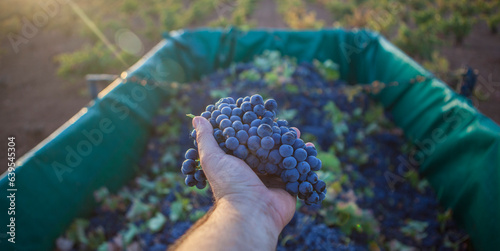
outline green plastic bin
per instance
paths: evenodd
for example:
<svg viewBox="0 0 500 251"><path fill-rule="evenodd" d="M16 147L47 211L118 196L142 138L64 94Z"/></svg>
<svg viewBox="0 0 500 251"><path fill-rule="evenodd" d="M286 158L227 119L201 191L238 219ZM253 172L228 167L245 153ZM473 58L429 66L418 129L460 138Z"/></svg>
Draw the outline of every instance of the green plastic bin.
<svg viewBox="0 0 500 251"><path fill-rule="evenodd" d="M477 250L495 250L500 246L500 127L475 109L467 100L453 91L379 34L363 30L278 31L274 30L256 30L250 31L201 29L171 32L142 59L127 71L126 80L118 79L102 92L99 97L17 162L15 186L16 190L15 207L15 244L9 243L8 226L11 216L7 214L10 202L7 191L9 183L5 174L0 181L0 188L4 194L0 199L0 225L5 226L0 238L0 250L52 250L56 239L68 227L74 218L88 214L94 206L93 191L105 185L114 192L134 176L136 164L144 150L152 124L150 124L164 94L160 88L144 84L133 79L148 79L161 82L172 81L182 82L191 81L233 62L248 61L265 50L279 50L282 54L295 57L300 61L331 59L340 65L341 78L351 83L371 83L375 81L390 83L396 81L399 85L386 88L375 96L387 108L392 110L396 124L402 128L409 139L421 146L422 150L415 155L414 161L420 163L420 170L433 186L442 205L453 209L456 221L468 232ZM424 83L411 84L411 80L418 76L428 77Z"/></svg>

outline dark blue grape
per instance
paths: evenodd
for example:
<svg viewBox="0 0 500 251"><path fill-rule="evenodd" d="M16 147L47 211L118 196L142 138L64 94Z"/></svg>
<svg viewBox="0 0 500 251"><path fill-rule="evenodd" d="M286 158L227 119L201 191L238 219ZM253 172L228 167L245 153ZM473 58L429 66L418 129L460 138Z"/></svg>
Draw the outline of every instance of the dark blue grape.
<svg viewBox="0 0 500 251"><path fill-rule="evenodd" d="M218 126L217 122L216 124L216 119L212 118L210 118L209 121L213 128L219 127Z"/></svg>
<svg viewBox="0 0 500 251"><path fill-rule="evenodd" d="M236 104L239 108L243 102L243 97L242 99L241 97L236 100Z"/></svg>
<svg viewBox="0 0 500 251"><path fill-rule="evenodd" d="M193 174L195 172L196 168L196 162L194 160L190 159L187 159L183 162L182 166L181 171L184 175Z"/></svg>
<svg viewBox="0 0 500 251"><path fill-rule="evenodd" d="M271 150L274 146L274 142L273 138L272 138L268 136L264 137L263 137L261 141L261 147L266 150Z"/></svg>
<svg viewBox="0 0 500 251"><path fill-rule="evenodd" d="M244 129L247 133L248 131L250 127L251 126L247 124L243 124L243 131Z"/></svg>
<svg viewBox="0 0 500 251"><path fill-rule="evenodd" d="M245 130L241 130L236 133L236 137L240 143L241 144L247 144L247 141L249 137L248 133Z"/></svg>
<svg viewBox="0 0 500 251"><path fill-rule="evenodd" d="M241 118L238 116L231 116L230 118L231 122L240 121L241 123Z"/></svg>
<svg viewBox="0 0 500 251"><path fill-rule="evenodd" d="M231 97L228 97L227 99L230 105L231 104L235 104L235 100Z"/></svg>
<svg viewBox="0 0 500 251"><path fill-rule="evenodd" d="M231 113L231 116L236 116L241 117L243 114L243 110L242 112L241 108L234 108Z"/></svg>
<svg viewBox="0 0 500 251"><path fill-rule="evenodd" d="M242 107L240 107L243 112L244 113L250 111L252 111L253 110L252 105L250 102L243 102L241 106Z"/></svg>
<svg viewBox="0 0 500 251"><path fill-rule="evenodd" d="M277 109L277 102L273 99L270 99L266 100L266 101L264 105L266 109L272 111L276 111Z"/></svg>
<svg viewBox="0 0 500 251"><path fill-rule="evenodd" d="M281 144L292 145L295 143L296 139L296 135L295 135L291 132L295 130L293 130L291 131L286 133L282 135L281 141L283 143Z"/></svg>
<svg viewBox="0 0 500 251"><path fill-rule="evenodd" d="M265 111L263 117L265 117L270 118L274 120L275 116L276 116L275 113L274 113L270 111Z"/></svg>
<svg viewBox="0 0 500 251"><path fill-rule="evenodd" d="M305 149L307 153L308 156L317 156L317 151L315 147L313 146L306 146Z"/></svg>
<svg viewBox="0 0 500 251"><path fill-rule="evenodd" d="M286 191L294 196L296 196L298 194L299 190L299 183L297 182L290 182L286 183L285 189Z"/></svg>
<svg viewBox="0 0 500 251"><path fill-rule="evenodd" d="M277 123L279 127L285 126L284 127L288 126L288 122L285 120L278 120Z"/></svg>
<svg viewBox="0 0 500 251"><path fill-rule="evenodd" d="M318 160L318 164L313 168L312 166L311 169L313 171L319 171L321 169L322 165L322 161L320 159L316 158Z"/></svg>
<svg viewBox="0 0 500 251"><path fill-rule="evenodd" d="M287 157L285 158L284 158L282 162L285 169L292 169L296 167L297 163L296 159L293 157Z"/></svg>
<svg viewBox="0 0 500 251"><path fill-rule="evenodd" d="M239 145L239 140L238 142L237 138L233 137L229 137L225 142L226 149L227 147L228 149L233 151L236 150Z"/></svg>
<svg viewBox="0 0 500 251"><path fill-rule="evenodd" d="M254 113L258 116L263 116L265 111L265 109L263 105L255 105L253 108Z"/></svg>
<svg viewBox="0 0 500 251"><path fill-rule="evenodd" d="M311 171L309 164L307 162L303 161L297 164L297 170L298 170L300 174L305 174L309 173L310 169Z"/></svg>
<svg viewBox="0 0 500 251"><path fill-rule="evenodd" d="M295 169L290 169L284 170L283 178L282 178L284 182L297 182L300 175L296 169L294 168Z"/></svg>
<svg viewBox="0 0 500 251"><path fill-rule="evenodd" d="M229 127L225 128L223 132L223 136L226 138L233 137L235 137L236 133L234 128L232 127Z"/></svg>
<svg viewBox="0 0 500 251"><path fill-rule="evenodd" d="M253 120L257 119L257 115L253 112L251 111L246 112L243 116L243 122L246 124L250 124Z"/></svg>
<svg viewBox="0 0 500 251"><path fill-rule="evenodd" d="M214 130L214 137L218 143L220 143L225 142L225 138L223 134L223 131L219 129L215 129L217 130Z"/></svg>
<svg viewBox="0 0 500 251"><path fill-rule="evenodd" d="M299 193L303 194L304 195L308 195L313 192L314 189L312 184L306 181L303 181L299 186Z"/></svg>
<svg viewBox="0 0 500 251"><path fill-rule="evenodd" d="M262 161L267 159L269 154L269 150L267 150L263 148L259 148L256 152L256 156Z"/></svg>
<svg viewBox="0 0 500 251"><path fill-rule="evenodd" d="M196 149L192 148L191 148L187 150L185 154L185 158L188 159L197 160L198 158L198 151Z"/></svg>
<svg viewBox="0 0 500 251"><path fill-rule="evenodd" d="M248 155L248 151L246 147L243 145L239 145L236 150L233 151L233 155L241 159L246 159Z"/></svg>
<svg viewBox="0 0 500 251"><path fill-rule="evenodd" d="M319 199L319 195L314 191L307 197L306 202L308 204L313 204L318 203ZM299 189L300 191L300 188Z"/></svg>
<svg viewBox="0 0 500 251"><path fill-rule="evenodd" d="M267 136L271 136L273 132L271 126L267 124L262 124L258 127L257 132L257 134L262 138Z"/></svg>
<svg viewBox="0 0 500 251"><path fill-rule="evenodd" d="M207 184L206 180L202 180L204 181L199 181L196 183L196 187L199 189L201 189L205 188Z"/></svg>
<svg viewBox="0 0 500 251"><path fill-rule="evenodd" d="M221 122L220 120L219 127L222 131L223 130L227 128L232 126L232 122L228 119L223 119ZM221 115L218 117L222 116L224 115Z"/></svg>
<svg viewBox="0 0 500 251"><path fill-rule="evenodd" d="M215 118L216 119L220 114L221 116L221 114L220 110L214 110L212 113L211 118Z"/></svg>
<svg viewBox="0 0 500 251"><path fill-rule="evenodd" d="M206 107L206 111L211 112L213 112L215 108L215 106L210 104L211 105L207 105Z"/></svg>
<svg viewBox="0 0 500 251"><path fill-rule="evenodd" d="M299 149L304 147L305 145L304 141L301 139L296 139L293 145L294 150L295 149Z"/></svg>
<svg viewBox="0 0 500 251"><path fill-rule="evenodd" d="M202 113L201 116L207 119L207 120L211 118L211 113L207 111L206 111Z"/></svg>
<svg viewBox="0 0 500 251"><path fill-rule="evenodd" d="M318 181L318 175L314 172L309 172L307 177L307 181L312 184L316 184Z"/></svg>
<svg viewBox="0 0 500 251"><path fill-rule="evenodd" d="M224 114L229 117L231 116L232 109L229 107L225 107L221 109L221 113Z"/></svg>
<svg viewBox="0 0 500 251"><path fill-rule="evenodd" d="M249 136L257 136L257 129L259 128L255 127L250 127L248 131Z"/></svg>
<svg viewBox="0 0 500 251"><path fill-rule="evenodd" d="M293 152L293 147L289 145L281 145L279 149L279 152L281 156L285 158L285 157L289 157L292 156Z"/></svg>
<svg viewBox="0 0 500 251"><path fill-rule="evenodd" d="M243 102L250 102L250 96L246 96L245 98L244 96Z"/></svg>
<svg viewBox="0 0 500 251"><path fill-rule="evenodd" d="M232 124L232 126L236 132L241 130L243 129L243 125L241 121L234 121Z"/></svg>
<svg viewBox="0 0 500 251"><path fill-rule="evenodd" d="M287 127L282 126L278 128L280 128L280 134L282 135L290 131L289 130Z"/></svg>
<svg viewBox="0 0 500 251"><path fill-rule="evenodd" d="M302 182L307 180L308 174L309 173L303 173L305 174L300 174L299 180L299 182ZM300 171L298 172L300 173Z"/></svg>
<svg viewBox="0 0 500 251"><path fill-rule="evenodd" d="M275 122L271 119L273 118L266 117L262 118L261 123L262 124L266 124L271 126L272 127L274 123Z"/></svg>
<svg viewBox="0 0 500 251"><path fill-rule="evenodd" d="M269 152L268 160L269 162L277 165L278 164L282 161L282 157L279 152L280 151L276 149Z"/></svg>
<svg viewBox="0 0 500 251"><path fill-rule="evenodd" d="M252 151L256 151L261 148L261 144L260 146L261 141L260 137L256 136L250 136L248 139L247 144L248 148Z"/></svg>
<svg viewBox="0 0 500 251"><path fill-rule="evenodd" d="M320 180L319 179L315 185L314 183L314 188L318 193L322 193L326 189L326 185L324 181Z"/></svg>
<svg viewBox="0 0 500 251"><path fill-rule="evenodd" d="M192 139L196 139L196 131L197 130L193 129L190 134L190 136Z"/></svg>
<svg viewBox="0 0 500 251"><path fill-rule="evenodd" d="M202 181L206 180L206 177L203 170L197 170L194 174L194 178L198 181Z"/></svg>
<svg viewBox="0 0 500 251"><path fill-rule="evenodd" d="M250 102L253 106L260 105L258 104L263 105L264 103L262 96L258 95L260 94L255 94L250 97Z"/></svg>
<svg viewBox="0 0 500 251"><path fill-rule="evenodd" d="M260 126L261 122L261 119L256 119L252 121L250 125L252 127L256 127Z"/></svg>
<svg viewBox="0 0 500 251"><path fill-rule="evenodd" d="M294 156L298 162L305 161L307 157L307 153L305 149L299 148L300 149L296 149L294 153ZM298 141L297 139L296 142Z"/></svg>
<svg viewBox="0 0 500 251"><path fill-rule="evenodd" d="M227 154L231 151L226 147L225 142L221 142L223 143L219 143L220 148Z"/></svg>
<svg viewBox="0 0 500 251"><path fill-rule="evenodd" d="M281 143L281 135L278 133L273 133L271 137L272 137L275 143L275 147L279 146Z"/></svg>
<svg viewBox="0 0 500 251"><path fill-rule="evenodd" d="M312 170L314 171L314 169L319 163L318 158L314 156L308 156L306 160L309 164Z"/></svg>
<svg viewBox="0 0 500 251"><path fill-rule="evenodd" d="M193 177L195 176L190 174L186 176L185 180L185 184L190 187L192 187L196 185L197 183L196 179Z"/></svg>

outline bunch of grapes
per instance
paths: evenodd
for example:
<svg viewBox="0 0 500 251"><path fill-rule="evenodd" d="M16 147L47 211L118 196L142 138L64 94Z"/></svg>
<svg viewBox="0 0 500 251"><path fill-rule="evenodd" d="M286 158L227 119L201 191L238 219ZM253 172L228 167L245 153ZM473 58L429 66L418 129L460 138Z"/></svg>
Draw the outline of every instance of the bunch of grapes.
<svg viewBox="0 0 500 251"><path fill-rule="evenodd" d="M254 95L235 100L230 97L221 99L213 105L208 105L201 115L209 121L214 129L213 135L222 150L245 161L253 170L261 174L279 176L286 184L285 190L293 196L297 196L308 204L320 204L325 197L326 185L315 172L321 169L322 163L317 157L317 152L314 146L306 146L303 140L297 137L297 132L289 128L287 120L276 120L277 102L273 99L264 100L258 93ZM195 186L200 189L206 187L206 179L199 161L196 138L196 132L194 129L190 135L194 140L194 148L188 149L185 155L186 159L182 165L181 171L186 176L185 183L189 186Z"/></svg>

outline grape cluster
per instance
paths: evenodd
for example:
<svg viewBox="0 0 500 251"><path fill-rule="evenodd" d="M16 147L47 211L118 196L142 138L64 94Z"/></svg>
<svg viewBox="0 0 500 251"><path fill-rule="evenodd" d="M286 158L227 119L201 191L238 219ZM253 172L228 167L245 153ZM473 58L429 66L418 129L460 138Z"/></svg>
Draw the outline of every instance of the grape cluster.
<svg viewBox="0 0 500 251"><path fill-rule="evenodd" d="M255 171L261 174L279 176L286 184L285 190L293 196L297 196L307 204L319 204L325 198L326 188L326 183L319 179L315 171L321 170L322 162L317 157L317 152L314 146L306 146L303 140L297 137L297 132L289 128L287 120L276 120L277 102L273 99L264 100L260 94L237 99L236 101L230 97L221 99L214 104L208 105L201 115L209 121L214 129L213 135L220 147L225 153L233 155L243 160ZM186 177L185 182L187 186L195 186L201 189L206 186L206 178L200 165L196 139L196 133L194 129L190 135L194 140L194 148L187 150L181 170Z"/></svg>

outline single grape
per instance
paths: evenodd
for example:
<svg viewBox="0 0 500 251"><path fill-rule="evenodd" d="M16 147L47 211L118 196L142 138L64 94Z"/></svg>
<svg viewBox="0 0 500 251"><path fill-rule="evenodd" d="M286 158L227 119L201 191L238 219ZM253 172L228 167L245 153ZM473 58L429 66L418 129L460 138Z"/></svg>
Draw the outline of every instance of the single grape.
<svg viewBox="0 0 500 251"><path fill-rule="evenodd" d="M296 196L298 194L299 190L299 183L297 182L290 182L286 183L285 189L286 191L294 196Z"/></svg>
<svg viewBox="0 0 500 251"><path fill-rule="evenodd" d="M244 130L240 130L236 133L236 137L240 143L241 144L247 144L247 141L249 137L248 133Z"/></svg>
<svg viewBox="0 0 500 251"><path fill-rule="evenodd" d="M202 181L206 180L206 177L203 170L197 170L194 174L194 178L198 181Z"/></svg>
<svg viewBox="0 0 500 251"><path fill-rule="evenodd" d="M196 185L197 183L196 179L193 177L195 176L190 174L186 176L185 180L185 184L190 187L192 187Z"/></svg>
<svg viewBox="0 0 500 251"><path fill-rule="evenodd" d="M198 159L198 153L196 149L192 148L191 148L187 150L185 154L185 158L187 159L196 160Z"/></svg>
<svg viewBox="0 0 500 251"><path fill-rule="evenodd" d="M252 151L256 151L261 148L260 142L261 144L261 139L257 136L250 136L248 139L247 144L248 148Z"/></svg>
<svg viewBox="0 0 500 251"><path fill-rule="evenodd" d="M283 180L285 182L297 182L298 179L300 175L299 175L298 171L294 168L293 169L289 169L284 171Z"/></svg>
<svg viewBox="0 0 500 251"><path fill-rule="evenodd" d="M278 166L269 162L265 164L265 170L267 174L275 174L278 170Z"/></svg>
<svg viewBox="0 0 500 251"><path fill-rule="evenodd" d="M221 109L221 113L224 114L229 117L230 116L231 116L232 109L229 107L227 106Z"/></svg>
<svg viewBox="0 0 500 251"><path fill-rule="evenodd" d="M312 170L314 171L315 168L318 164L319 166L319 160L314 156L308 156L306 160L309 164Z"/></svg>
<svg viewBox="0 0 500 251"><path fill-rule="evenodd" d="M250 101L253 106L260 105L258 104L263 105L264 103L262 96L258 94L255 94L250 97Z"/></svg>
<svg viewBox="0 0 500 251"><path fill-rule="evenodd" d="M250 125L252 127L256 127L260 126L261 122L261 119L256 119L252 121Z"/></svg>
<svg viewBox="0 0 500 251"><path fill-rule="evenodd" d="M297 163L296 159L293 157L287 157L285 158L284 158L282 162L285 169L292 169L296 167Z"/></svg>
<svg viewBox="0 0 500 251"><path fill-rule="evenodd" d="M182 164L181 172L185 175L192 174L195 172L196 168L196 162L194 160L190 159L186 159Z"/></svg>
<svg viewBox="0 0 500 251"><path fill-rule="evenodd" d="M283 133L281 140L282 144L291 145L293 145L296 140L296 135L295 135L291 132L295 130L292 130L288 132L284 134Z"/></svg>
<svg viewBox="0 0 500 251"><path fill-rule="evenodd" d="M201 116L207 119L207 120L211 118L211 113L207 111L206 111L202 113Z"/></svg>
<svg viewBox="0 0 500 251"><path fill-rule="evenodd" d="M317 151L315 147L313 146L306 146L305 149L308 155L308 156L312 156L316 157L317 155Z"/></svg>
<svg viewBox="0 0 500 251"><path fill-rule="evenodd" d="M300 149L296 149L294 153L294 156L298 162L300 162L306 160L307 156L307 153L305 149L299 148ZM298 141L297 139L296 142Z"/></svg>
<svg viewBox="0 0 500 251"><path fill-rule="evenodd" d="M313 188L312 184L306 181L305 181L303 182L299 185L299 193L300 193L304 195L309 195L311 192L312 194Z"/></svg>
<svg viewBox="0 0 500 251"><path fill-rule="evenodd" d="M262 124L258 127L257 132L257 134L262 138L263 138L267 136L271 136L273 132L271 126L267 124Z"/></svg>
<svg viewBox="0 0 500 251"><path fill-rule="evenodd" d="M219 127L222 131L223 130L227 128L232 126L232 122L228 119L224 119L220 122ZM224 115L219 115L222 116Z"/></svg>
<svg viewBox="0 0 500 251"><path fill-rule="evenodd" d="M294 150L295 149L299 149L305 147L305 144L303 140L301 139L296 139L293 145Z"/></svg>
<svg viewBox="0 0 500 251"><path fill-rule="evenodd" d="M231 116L230 119L231 122L240 121L241 123L241 118L238 116Z"/></svg>
<svg viewBox="0 0 500 251"><path fill-rule="evenodd" d="M259 148L256 152L256 156L262 161L268 158L269 152L270 151L263 148Z"/></svg>
<svg viewBox="0 0 500 251"><path fill-rule="evenodd" d="M271 151L270 152L268 158L269 162L277 165L278 164L281 162L282 158L282 157L279 152L280 151L276 149Z"/></svg>
<svg viewBox="0 0 500 251"><path fill-rule="evenodd" d="M264 105L267 110L272 111L276 111L277 109L277 102L273 99L270 99L266 100L266 101Z"/></svg>
<svg viewBox="0 0 500 251"><path fill-rule="evenodd" d="M250 137L251 136L257 136L257 132L258 128L256 127L250 127L248 131Z"/></svg>
<svg viewBox="0 0 500 251"><path fill-rule="evenodd" d="M264 137L263 137L261 141L261 147L266 150L271 150L274 146L274 142L273 138L272 138L268 136Z"/></svg>
<svg viewBox="0 0 500 251"><path fill-rule="evenodd" d="M319 199L319 195L314 191L307 197L306 202L306 204L313 204L318 203Z"/></svg>
<svg viewBox="0 0 500 251"><path fill-rule="evenodd" d="M233 155L241 159L243 159L247 158L248 154L248 149L243 145L239 145L236 149L235 151L234 149Z"/></svg>
<svg viewBox="0 0 500 251"><path fill-rule="evenodd" d="M210 112L214 112L213 111L215 108L215 106L211 104L206 106L206 111Z"/></svg>
<svg viewBox="0 0 500 251"><path fill-rule="evenodd" d="M297 170L298 170L300 174L306 174L310 171L310 167L308 163L304 161L297 163Z"/></svg>
<svg viewBox="0 0 500 251"><path fill-rule="evenodd" d="M274 122L271 118L267 117L265 117L261 119L261 124L266 124L271 126L272 127L274 123Z"/></svg>
<svg viewBox="0 0 500 251"><path fill-rule="evenodd" d="M255 155L251 154L249 154L245 160L246 163L253 169L257 168L257 167L260 163L260 161Z"/></svg>
<svg viewBox="0 0 500 251"><path fill-rule="evenodd" d="M289 157L292 156L293 152L293 147L289 145L281 145L279 149L279 152L281 156L285 158L285 157Z"/></svg>
<svg viewBox="0 0 500 251"><path fill-rule="evenodd" d="M318 175L314 172L309 172L307 177L307 181L312 184L314 185L315 184L318 182Z"/></svg>
<svg viewBox="0 0 500 251"><path fill-rule="evenodd" d="M258 116L263 116L265 111L265 110L264 106L259 104L260 105L255 105L253 108L254 113Z"/></svg>
<svg viewBox="0 0 500 251"><path fill-rule="evenodd" d="M232 124L232 126L236 132L242 130L243 130L243 125L241 121L234 121Z"/></svg>
<svg viewBox="0 0 500 251"><path fill-rule="evenodd" d="M319 179L315 185L314 183L314 188L318 193L322 193L326 189L326 185L324 181L320 180Z"/></svg>
<svg viewBox="0 0 500 251"><path fill-rule="evenodd" d="M240 117L243 115L243 110L240 108L234 108L231 113L231 116L235 116Z"/></svg>
<svg viewBox="0 0 500 251"><path fill-rule="evenodd" d="M224 129L223 134L223 135L226 139L230 137L234 137L236 134L235 129L232 127L228 127Z"/></svg>
<svg viewBox="0 0 500 251"><path fill-rule="evenodd" d="M239 140L238 142L237 138L233 137L229 137L225 142L226 149L227 147L228 149L233 151L236 150L239 145Z"/></svg>
<svg viewBox="0 0 500 251"><path fill-rule="evenodd" d="M257 119L257 115L252 111L250 111L246 112L243 116L243 122L246 124L250 124L253 120Z"/></svg>
<svg viewBox="0 0 500 251"><path fill-rule="evenodd" d="M288 122L285 120L278 120L277 122L278 126L283 127L281 126L285 127L288 126Z"/></svg>
<svg viewBox="0 0 500 251"><path fill-rule="evenodd" d="M202 180L204 181L199 181L196 183L196 187L199 189L201 189L205 188L207 184L206 180Z"/></svg>
<svg viewBox="0 0 500 251"><path fill-rule="evenodd" d="M252 109L252 104L249 102L243 102L240 108L241 108L242 112L245 113L249 111L252 111L253 107Z"/></svg>
<svg viewBox="0 0 500 251"><path fill-rule="evenodd" d="M192 139L196 139L196 131L197 130L193 129L190 134L190 136Z"/></svg>
<svg viewBox="0 0 500 251"><path fill-rule="evenodd" d="M320 170L322 166L322 162L321 160L317 158L318 162L318 163L313 169L311 166L311 170L314 171L318 171Z"/></svg>
<svg viewBox="0 0 500 251"><path fill-rule="evenodd" d="M275 145L275 147L279 146L281 143L281 135L278 133L273 133L271 137L273 138Z"/></svg>

